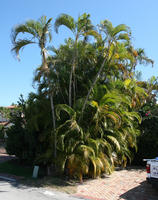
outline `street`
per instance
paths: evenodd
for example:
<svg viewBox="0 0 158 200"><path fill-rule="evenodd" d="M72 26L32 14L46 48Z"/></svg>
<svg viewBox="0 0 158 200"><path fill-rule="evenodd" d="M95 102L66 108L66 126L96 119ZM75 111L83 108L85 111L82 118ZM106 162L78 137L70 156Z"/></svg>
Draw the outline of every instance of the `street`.
<svg viewBox="0 0 158 200"><path fill-rule="evenodd" d="M79 200L78 198L72 197L70 195L63 193L55 191L48 190L43 188L38 188L28 187L21 185L20 185L16 182L9 182L2 180L0 180L0 199L7 200ZM79 199L81 200L81 198Z"/></svg>

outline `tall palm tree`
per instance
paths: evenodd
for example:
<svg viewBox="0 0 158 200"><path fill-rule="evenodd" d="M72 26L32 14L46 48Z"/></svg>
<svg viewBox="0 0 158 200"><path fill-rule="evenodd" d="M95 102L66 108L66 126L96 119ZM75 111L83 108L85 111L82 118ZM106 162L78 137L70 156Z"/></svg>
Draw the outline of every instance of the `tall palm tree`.
<svg viewBox="0 0 158 200"><path fill-rule="evenodd" d="M23 24L18 25L12 30L12 34L11 39L12 37L12 42L13 46L12 51L16 54L18 59L20 59L19 54L20 50L21 50L27 45L31 44L35 44L39 46L41 55L42 57L42 64L41 71L43 72L44 76L48 78L49 80L49 68L47 62L47 51L46 47L48 40L50 43L52 39L51 30L51 24L52 18L51 18L47 20L46 16L42 16L39 20L35 21L36 20L29 20L27 21ZM53 93L51 85L49 81L49 95L51 104L52 116L54 133L55 135L55 127L56 129L55 120L54 106L53 99ZM54 157L56 157L56 139L54 139L54 153ZM27 38L25 38L25 37L21 39L22 33L23 35L27 34Z"/></svg>
<svg viewBox="0 0 158 200"><path fill-rule="evenodd" d="M82 36L84 37L84 44L87 40L89 35L96 36L94 37L99 37L99 34L95 31L94 27L91 22L89 14L84 13L83 15L79 16L78 20L76 21L75 22L74 18L69 15L65 14L62 14L56 19L54 27L55 27L55 30L58 34L58 30L61 25L63 25L70 29L72 32L74 36L74 53L71 70L70 74L69 85L69 105L71 108L72 104L72 86L73 84L74 96L73 94L74 102L75 102L75 80L75 70L77 66L77 59L78 55L77 46L79 38Z"/></svg>
<svg viewBox="0 0 158 200"><path fill-rule="evenodd" d="M109 65L112 58L113 54L111 55L110 53L111 47L114 48L117 46L117 42L122 40L128 42L130 42L130 31L128 27L126 25L122 24L119 25L115 27L114 28L111 22L107 20L103 20L99 26L100 31L104 33L105 34L105 38L101 43L100 41L101 45L103 42L104 46L102 53L103 58L104 57L103 61L95 78L91 85L91 86L86 97L85 101L83 105L80 120L85 109L87 102L92 91L98 79L99 79L104 67ZM115 52L114 50L113 52Z"/></svg>

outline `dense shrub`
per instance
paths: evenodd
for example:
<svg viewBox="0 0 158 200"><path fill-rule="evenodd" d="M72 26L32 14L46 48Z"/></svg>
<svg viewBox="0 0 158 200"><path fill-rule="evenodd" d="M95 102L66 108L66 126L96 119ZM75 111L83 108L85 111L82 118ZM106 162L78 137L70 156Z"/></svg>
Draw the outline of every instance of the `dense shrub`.
<svg viewBox="0 0 158 200"><path fill-rule="evenodd" d="M4 126L0 125L0 140L3 140L4 138Z"/></svg>
<svg viewBox="0 0 158 200"><path fill-rule="evenodd" d="M32 93L29 97L26 103L21 96L21 98L19 102L19 105L16 111L16 112L13 113L11 117L11 122L14 124L7 131L7 135L8 137L6 143L6 149L9 155L15 155L22 162L30 163L32 164L36 164L39 156L44 153L49 141L49 139L47 139L47 132L50 132L49 128L48 128L50 120L47 120L50 118L48 114L48 109L45 109L45 115L38 111L43 110L44 113L44 108L42 109L42 106L47 106L47 103L42 101L38 101ZM48 118L44 116L47 114ZM40 97L40 100L42 100L42 97ZM45 125L48 124L48 126Z"/></svg>
<svg viewBox="0 0 158 200"><path fill-rule="evenodd" d="M29 134L27 130L24 126L24 123L22 118L20 118L22 117L17 115L15 116L14 117L14 125L7 130L7 136L8 136L6 144L6 149L9 154L17 156L20 160L22 163L23 161L32 162L34 159L34 148L33 141L31 135L32 134Z"/></svg>
<svg viewBox="0 0 158 200"><path fill-rule="evenodd" d="M149 158L154 158L158 156L158 123L157 108L157 104L156 106L155 104L154 109L150 107L150 109L153 109L153 111L149 111L145 110L144 112L141 112L143 118L142 122L140 126L141 133L139 137L138 138L138 150L135 154L133 162L133 164L141 165L145 165L145 162L143 162L144 157L145 158L151 159Z"/></svg>

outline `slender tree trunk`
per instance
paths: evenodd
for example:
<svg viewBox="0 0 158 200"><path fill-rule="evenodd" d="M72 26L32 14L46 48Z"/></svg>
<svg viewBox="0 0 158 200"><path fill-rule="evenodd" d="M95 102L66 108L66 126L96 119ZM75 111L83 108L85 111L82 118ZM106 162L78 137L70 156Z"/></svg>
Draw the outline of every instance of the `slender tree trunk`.
<svg viewBox="0 0 158 200"><path fill-rule="evenodd" d="M73 67L71 67L70 77L69 84L69 105L71 108L72 104L72 92L71 94L72 90L72 79L73 71Z"/></svg>
<svg viewBox="0 0 158 200"><path fill-rule="evenodd" d="M76 76L75 71L78 65L78 50L77 45L78 35L76 39L75 50L75 54L74 59L75 57L74 61L73 76L73 91L74 95L73 93L74 100L73 98L74 102L73 101L74 105L76 101Z"/></svg>
<svg viewBox="0 0 158 200"><path fill-rule="evenodd" d="M74 100L75 98L75 71L76 65L75 67L76 63L76 58L77 44L78 36L76 36L74 48L74 52L73 63L71 69L70 75L69 88L69 106L72 107L72 83L73 81L73 86L74 96Z"/></svg>
<svg viewBox="0 0 158 200"><path fill-rule="evenodd" d="M53 93L52 91L50 94L50 99L51 109L52 117L53 125L54 139L54 159L56 160L57 155L56 148L56 121L54 108ZM47 174L48 176L51 175L51 168L52 164L51 167L49 164L47 167ZM56 164L54 164L54 168L56 171ZM49 89L50 87L50 82L49 84Z"/></svg>
<svg viewBox="0 0 158 200"><path fill-rule="evenodd" d="M81 117L83 113L85 108L90 95L92 90L94 87L94 86L99 78L102 71L105 63L106 61L106 60L105 58L95 78L89 90L85 100L84 104L82 108L81 115Z"/></svg>
<svg viewBox="0 0 158 200"><path fill-rule="evenodd" d="M74 57L73 63L70 74L69 89L69 106L72 107L72 87L73 85L74 96L74 100L75 98L75 66L76 68L75 64L76 60L75 62L76 58Z"/></svg>
<svg viewBox="0 0 158 200"><path fill-rule="evenodd" d="M42 48L41 53L42 53L43 63L43 69L45 70L49 69L48 68L46 57L46 54L44 48Z"/></svg>
<svg viewBox="0 0 158 200"><path fill-rule="evenodd" d="M74 68L73 75L73 101L74 99L73 103L75 104L76 94L76 81L75 74L75 70Z"/></svg>
<svg viewBox="0 0 158 200"><path fill-rule="evenodd" d="M56 159L57 154L56 151L56 124L55 119L56 121L55 116L54 106L53 97L53 91L50 95L51 108L52 112L53 125L54 137L54 158Z"/></svg>
<svg viewBox="0 0 158 200"><path fill-rule="evenodd" d="M50 102L51 106L52 118L53 123L54 139L54 158L55 160L57 155L56 150L56 123L55 114L54 107L53 96L53 92L50 92ZM49 68L47 62L45 52L43 47L42 51L43 63L44 71L46 68L46 72L45 72L47 76L48 80L48 84L49 90L51 90L51 86L49 78L49 70L48 70Z"/></svg>
<svg viewBox="0 0 158 200"><path fill-rule="evenodd" d="M104 67L105 63L109 56L109 52L110 48L112 42L110 42L108 48L106 56L104 59L102 64L93 82L89 90L84 103L82 108L81 115L79 119L79 121L80 121L85 109L87 103L90 95L95 85L101 74Z"/></svg>

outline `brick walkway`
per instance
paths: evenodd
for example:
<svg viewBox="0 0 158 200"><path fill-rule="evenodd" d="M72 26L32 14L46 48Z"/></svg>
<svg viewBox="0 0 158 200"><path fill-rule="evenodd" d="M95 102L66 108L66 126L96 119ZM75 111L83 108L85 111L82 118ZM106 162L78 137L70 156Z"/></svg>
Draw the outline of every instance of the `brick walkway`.
<svg viewBox="0 0 158 200"><path fill-rule="evenodd" d="M90 180L83 183L85 184L78 186L77 192L75 196L93 200L158 200L158 191L154 190L151 186L151 185L146 182L146 174L145 170L135 169L128 169L130 170L126 170L116 171L111 175L101 179Z"/></svg>

